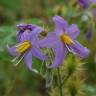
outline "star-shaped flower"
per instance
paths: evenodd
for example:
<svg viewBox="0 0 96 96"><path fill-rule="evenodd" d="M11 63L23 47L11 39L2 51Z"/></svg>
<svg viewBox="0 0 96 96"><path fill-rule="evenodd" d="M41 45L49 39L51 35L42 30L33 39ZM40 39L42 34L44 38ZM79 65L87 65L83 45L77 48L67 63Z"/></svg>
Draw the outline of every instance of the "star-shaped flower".
<svg viewBox="0 0 96 96"><path fill-rule="evenodd" d="M69 52L71 52L83 58L87 57L89 53L89 50L85 47L84 47L77 41L76 40L76 39L80 33L80 31L77 26L76 24L73 24L70 26L69 27L67 21L63 19L63 18L59 16L55 16L54 18L53 16L53 21L55 24L55 28L54 32L50 32L47 36L48 37L46 37L42 40L40 42L41 47L44 47L53 48L53 49L55 53L55 58L52 65L49 67L53 68L57 68L58 67L63 63L64 59L68 53Z"/></svg>
<svg viewBox="0 0 96 96"><path fill-rule="evenodd" d="M16 56L16 57L17 58L13 59L13 62L15 62L15 60L20 59L19 60L16 64L16 66L19 62L20 64L20 61L24 58L28 68L31 70L32 70L32 58L33 56L40 59L40 60L44 60L43 61L47 59L47 58L41 51L39 46L39 42L38 33L43 32L41 31L45 30L40 27L35 27L31 32L27 33L24 31L22 34L21 36L20 34L19 43L14 46L10 47L8 45L8 50L11 55Z"/></svg>

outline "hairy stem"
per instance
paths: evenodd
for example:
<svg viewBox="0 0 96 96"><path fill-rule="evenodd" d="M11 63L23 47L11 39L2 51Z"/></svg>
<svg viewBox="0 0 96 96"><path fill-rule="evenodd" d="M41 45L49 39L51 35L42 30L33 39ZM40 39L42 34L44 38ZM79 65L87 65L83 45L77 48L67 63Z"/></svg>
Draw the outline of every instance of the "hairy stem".
<svg viewBox="0 0 96 96"><path fill-rule="evenodd" d="M61 79L62 81L61 77L60 70L58 67L57 71L58 75L58 84L60 91L60 96L63 96L62 86L62 82Z"/></svg>

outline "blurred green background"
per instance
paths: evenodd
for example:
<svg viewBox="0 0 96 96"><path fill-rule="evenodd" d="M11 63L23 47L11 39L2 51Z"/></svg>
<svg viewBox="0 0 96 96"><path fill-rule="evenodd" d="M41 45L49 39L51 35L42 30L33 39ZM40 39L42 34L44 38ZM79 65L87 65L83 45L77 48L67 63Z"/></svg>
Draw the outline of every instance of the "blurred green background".
<svg viewBox="0 0 96 96"><path fill-rule="evenodd" d="M49 94L50 92L50 88L46 88L45 83L46 83L44 78L40 75L35 73L28 70L24 62L22 61L20 65L18 67L14 67L11 61L13 59L7 51L6 45L9 44L16 44L16 34L17 32L16 25L22 23L33 23L39 25L43 27L48 28L48 30L51 30L53 25L52 18L55 15L59 15L63 17L68 20L69 24L76 23L79 27L81 31L81 33L78 39L82 44L90 49L91 53L89 57L85 60L82 60L82 62L86 62L83 67L85 68L85 72L84 75L86 79L83 84L82 86L84 86L82 88L86 94L84 95L78 95L81 96L96 96L96 22L96 17L92 16L91 9L91 8L87 10L83 9L81 5L79 4L78 0L0 0L0 96L51 96L55 96L53 91L52 90L53 94ZM35 58L33 60L33 66L39 70L40 68L41 61L40 61ZM91 29L92 33L91 40L88 40L86 37L87 32L91 31L89 30ZM69 59L70 63L74 63L71 57L69 55ZM70 95L66 95L64 96L68 96Z"/></svg>

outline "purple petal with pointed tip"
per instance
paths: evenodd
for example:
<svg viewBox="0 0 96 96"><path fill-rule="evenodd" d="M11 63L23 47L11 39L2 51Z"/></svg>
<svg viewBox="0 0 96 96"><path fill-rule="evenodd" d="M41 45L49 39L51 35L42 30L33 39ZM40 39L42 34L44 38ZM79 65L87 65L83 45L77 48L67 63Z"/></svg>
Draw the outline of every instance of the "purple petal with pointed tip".
<svg viewBox="0 0 96 96"><path fill-rule="evenodd" d="M36 27L30 34L32 42L32 44L37 44L38 45L39 40L39 36L42 31L44 31L44 29L40 27Z"/></svg>
<svg viewBox="0 0 96 96"><path fill-rule="evenodd" d="M54 24L55 22L55 30L57 35L62 35L68 26L68 25L67 21L62 18L63 17L58 16L54 16L53 19Z"/></svg>
<svg viewBox="0 0 96 96"><path fill-rule="evenodd" d="M27 53L26 54L24 58L27 66L31 71L32 69L32 51L31 50Z"/></svg>
<svg viewBox="0 0 96 96"><path fill-rule="evenodd" d="M49 67L53 68L57 68L58 67L63 63L64 59L66 56L68 52L67 48L66 48L62 42L59 42L57 46L54 47L56 48L53 48L55 52L55 58L52 65Z"/></svg>
<svg viewBox="0 0 96 96"><path fill-rule="evenodd" d="M76 54L81 57L84 58L85 58L89 55L90 51L85 47L82 46L79 42L75 41L73 42L76 43L69 46L69 47L71 51L75 54Z"/></svg>
<svg viewBox="0 0 96 96"><path fill-rule="evenodd" d="M7 47L9 53L13 56L17 56L18 54L18 53L15 46L11 47Z"/></svg>
<svg viewBox="0 0 96 96"><path fill-rule="evenodd" d="M72 39L76 39L80 33L80 31L76 24L73 24L67 28L66 33L70 34L69 35Z"/></svg>
<svg viewBox="0 0 96 96"><path fill-rule="evenodd" d="M32 55L37 58L44 61L45 60L47 60L47 56L43 54L39 47L38 48L34 47L32 49Z"/></svg>
<svg viewBox="0 0 96 96"><path fill-rule="evenodd" d="M56 32L49 32L51 33L47 33L49 34L43 39L39 41L39 44L41 48L44 47L52 48L53 46L57 44L58 40L58 38L55 33Z"/></svg>
<svg viewBox="0 0 96 96"><path fill-rule="evenodd" d="M15 48L21 44L23 43L21 42L11 47L9 46L7 46L8 51L11 55L16 56L20 54L17 52L17 48Z"/></svg>
<svg viewBox="0 0 96 96"><path fill-rule="evenodd" d="M43 31L45 30L41 27L37 26L38 27L34 28L32 34L35 34L33 33L38 34L39 34Z"/></svg>

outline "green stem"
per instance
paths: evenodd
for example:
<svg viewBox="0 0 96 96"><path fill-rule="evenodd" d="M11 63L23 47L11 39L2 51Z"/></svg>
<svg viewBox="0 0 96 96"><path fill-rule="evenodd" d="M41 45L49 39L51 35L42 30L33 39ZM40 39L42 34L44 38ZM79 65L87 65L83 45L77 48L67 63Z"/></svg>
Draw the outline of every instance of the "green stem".
<svg viewBox="0 0 96 96"><path fill-rule="evenodd" d="M68 79L70 76L71 75L68 75L64 78L63 79L62 86L64 86L64 84Z"/></svg>
<svg viewBox="0 0 96 96"><path fill-rule="evenodd" d="M60 91L60 96L63 96L62 85L61 76L59 67L57 70L58 76L58 83Z"/></svg>

